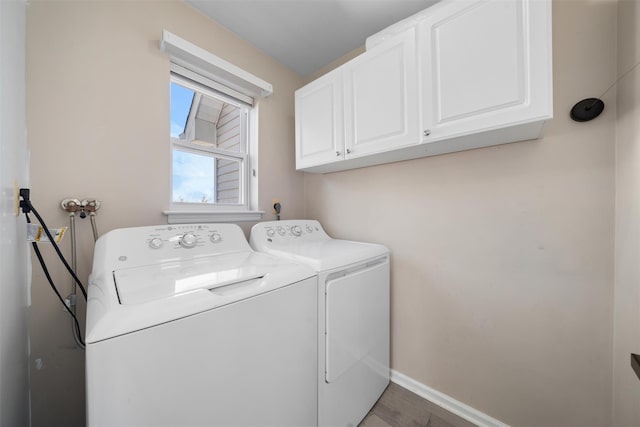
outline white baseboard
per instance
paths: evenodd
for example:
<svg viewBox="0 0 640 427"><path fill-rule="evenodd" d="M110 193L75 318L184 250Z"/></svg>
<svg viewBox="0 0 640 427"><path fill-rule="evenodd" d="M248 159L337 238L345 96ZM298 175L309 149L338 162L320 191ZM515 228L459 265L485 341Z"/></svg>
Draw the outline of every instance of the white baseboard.
<svg viewBox="0 0 640 427"><path fill-rule="evenodd" d="M510 426L455 399L447 395L425 385L395 370L391 370L391 381L435 404L460 417L480 427L510 427Z"/></svg>

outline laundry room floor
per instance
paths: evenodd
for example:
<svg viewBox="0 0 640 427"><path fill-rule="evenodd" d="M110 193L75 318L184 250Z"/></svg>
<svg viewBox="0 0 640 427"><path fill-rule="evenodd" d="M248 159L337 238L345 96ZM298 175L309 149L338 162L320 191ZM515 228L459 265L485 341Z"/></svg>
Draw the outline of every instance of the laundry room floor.
<svg viewBox="0 0 640 427"><path fill-rule="evenodd" d="M475 427L475 425L453 414L410 391L396 384L391 382L378 401L358 427L404 427L408 426L423 427Z"/></svg>

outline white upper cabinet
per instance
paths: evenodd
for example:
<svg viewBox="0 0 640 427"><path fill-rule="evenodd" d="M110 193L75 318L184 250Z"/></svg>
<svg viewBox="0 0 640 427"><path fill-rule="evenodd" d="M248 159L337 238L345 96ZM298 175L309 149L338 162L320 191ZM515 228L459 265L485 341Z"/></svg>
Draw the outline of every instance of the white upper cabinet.
<svg viewBox="0 0 640 427"><path fill-rule="evenodd" d="M476 133L486 130L537 122L538 126L525 131L516 141L540 137L543 121L552 117L551 17L550 1L530 0L467 0L462 1L446 1L431 8L418 25L420 60L423 142L427 142Z"/></svg>
<svg viewBox="0 0 640 427"><path fill-rule="evenodd" d="M345 65L343 70L345 97L345 146L347 159L378 153L416 143L419 135L418 110L418 90L415 29L411 28L382 44L366 52Z"/></svg>
<svg viewBox="0 0 640 427"><path fill-rule="evenodd" d="M295 92L295 127L296 169L302 169L325 164L344 159L344 142L342 70L338 69L323 76Z"/></svg>
<svg viewBox="0 0 640 427"><path fill-rule="evenodd" d="M366 52L296 92L296 168L311 172L330 172L537 138L541 136L544 123L553 117L551 0L444 0L368 38Z"/></svg>
<svg viewBox="0 0 640 427"><path fill-rule="evenodd" d="M416 49L416 31L411 28L393 37L386 43L368 51L349 62L298 90L295 95L296 135L296 168L316 172L326 172L370 165L381 162L370 154L384 152L415 143L419 140L419 98Z"/></svg>

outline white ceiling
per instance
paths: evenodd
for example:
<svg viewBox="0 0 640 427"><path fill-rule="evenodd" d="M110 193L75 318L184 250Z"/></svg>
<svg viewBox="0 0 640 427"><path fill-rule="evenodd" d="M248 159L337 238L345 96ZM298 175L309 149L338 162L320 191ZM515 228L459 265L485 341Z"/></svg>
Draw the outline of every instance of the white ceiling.
<svg viewBox="0 0 640 427"><path fill-rule="evenodd" d="M390 25L434 4L438 0L185 0L191 5L280 62L288 66L302 76L307 76L356 48L364 45L366 38Z"/></svg>

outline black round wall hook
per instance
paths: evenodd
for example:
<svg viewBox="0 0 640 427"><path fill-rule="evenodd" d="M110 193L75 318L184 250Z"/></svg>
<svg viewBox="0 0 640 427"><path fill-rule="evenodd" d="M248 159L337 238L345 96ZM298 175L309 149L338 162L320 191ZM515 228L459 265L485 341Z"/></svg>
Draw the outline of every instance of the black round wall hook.
<svg viewBox="0 0 640 427"><path fill-rule="evenodd" d="M580 122L584 122L589 121L594 119L600 115L604 109L604 103L601 99L595 98L587 98L580 101L573 106L570 113L570 117L575 121Z"/></svg>

